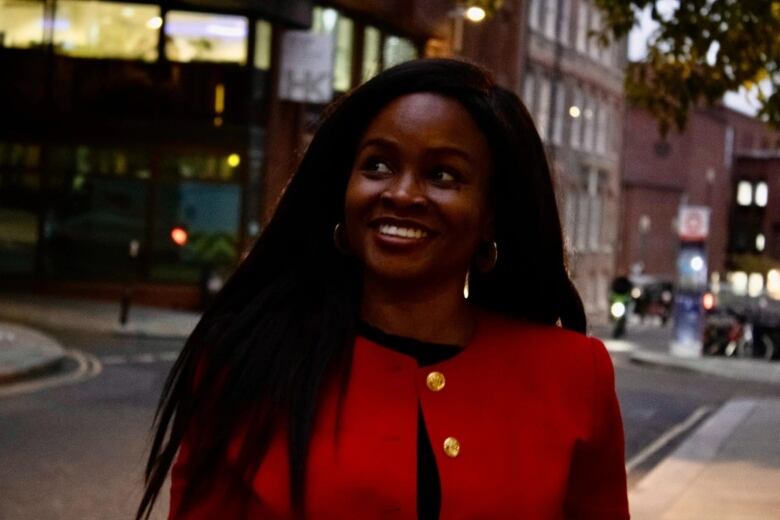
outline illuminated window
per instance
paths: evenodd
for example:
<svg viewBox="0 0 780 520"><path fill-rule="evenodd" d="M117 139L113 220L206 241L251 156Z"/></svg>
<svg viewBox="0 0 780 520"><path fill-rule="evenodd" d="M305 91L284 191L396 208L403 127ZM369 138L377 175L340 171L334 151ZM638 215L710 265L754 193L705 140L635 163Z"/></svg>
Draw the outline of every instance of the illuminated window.
<svg viewBox="0 0 780 520"><path fill-rule="evenodd" d="M767 205L768 197L768 188L766 182L761 181L756 184L755 189L755 194L754 198L756 206L764 207Z"/></svg>
<svg viewBox="0 0 780 520"><path fill-rule="evenodd" d="M7 47L26 48L42 45L44 24L44 2L33 2L21 0L0 0L0 47Z"/></svg>
<svg viewBox="0 0 780 520"><path fill-rule="evenodd" d="M751 297L755 297L760 296L761 292L762 292L764 283L763 276L761 273L750 273L748 280L748 295Z"/></svg>
<svg viewBox="0 0 780 520"><path fill-rule="evenodd" d="M746 181L740 181L737 186L737 203L741 206L749 206L752 201L752 187L750 183Z"/></svg>
<svg viewBox="0 0 780 520"><path fill-rule="evenodd" d="M756 237L755 244L756 250L760 252L762 252L765 248L765 236L761 233L759 233Z"/></svg>
<svg viewBox="0 0 780 520"><path fill-rule="evenodd" d="M367 26L364 31L363 57L362 74L362 81L367 81L380 72L380 45L381 37L380 32L376 27Z"/></svg>
<svg viewBox="0 0 780 520"><path fill-rule="evenodd" d="M106 58L137 59L151 62L157 60L157 45L161 23L159 6L91 1L61 0L57 2L53 34L53 38L57 53L72 56L90 58Z"/></svg>
<svg viewBox="0 0 780 520"><path fill-rule="evenodd" d="M255 68L262 70L269 70L271 63L271 49L272 27L270 23L264 20L259 20L256 24L256 34L254 64Z"/></svg>
<svg viewBox="0 0 780 520"><path fill-rule="evenodd" d="M780 299L780 271L773 269L768 272L767 279L767 291L770 297L774 299Z"/></svg>
<svg viewBox="0 0 780 520"><path fill-rule="evenodd" d="M384 42L383 56L384 58L384 69L388 68L406 61L412 60L418 57L418 53L416 48L410 40L404 38L393 36L387 36Z"/></svg>
<svg viewBox="0 0 780 520"><path fill-rule="evenodd" d="M316 33L332 35L334 48L333 79L333 88L337 91L344 92L350 89L352 84L353 25L353 21L331 8L325 8L315 7L313 12L312 31Z"/></svg>
<svg viewBox="0 0 780 520"><path fill-rule="evenodd" d="M748 291L748 275L744 272L738 271L740 272L734 272L728 273L727 278L731 285L732 291L735 295L742 296L746 295Z"/></svg>
<svg viewBox="0 0 780 520"><path fill-rule="evenodd" d="M179 62L219 62L246 63L247 47L247 33L248 23L245 17L238 16L210 14L176 11L170 11L166 16L165 32L166 40L166 55L170 61Z"/></svg>

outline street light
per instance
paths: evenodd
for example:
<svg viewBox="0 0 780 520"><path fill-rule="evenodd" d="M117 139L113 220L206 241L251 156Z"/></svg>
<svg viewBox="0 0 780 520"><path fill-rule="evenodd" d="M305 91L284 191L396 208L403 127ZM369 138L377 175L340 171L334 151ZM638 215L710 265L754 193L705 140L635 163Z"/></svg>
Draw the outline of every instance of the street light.
<svg viewBox="0 0 780 520"><path fill-rule="evenodd" d="M482 7L476 6L470 6L465 10L464 16L469 20L476 23L480 22L485 19L486 15L486 11Z"/></svg>

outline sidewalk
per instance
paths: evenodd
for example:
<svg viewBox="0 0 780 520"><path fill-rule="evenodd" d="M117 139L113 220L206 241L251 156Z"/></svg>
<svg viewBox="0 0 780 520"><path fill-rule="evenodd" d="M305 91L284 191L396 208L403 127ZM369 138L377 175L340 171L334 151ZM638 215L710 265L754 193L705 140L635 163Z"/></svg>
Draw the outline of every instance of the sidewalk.
<svg viewBox="0 0 780 520"><path fill-rule="evenodd" d="M760 400L739 399L728 402L707 420L668 457L660 463L630 491L629 500L633 520L694 520L705 519L734 520L764 520L780 517L780 399L764 399Z"/></svg>
<svg viewBox="0 0 780 520"><path fill-rule="evenodd" d="M123 327L119 322L120 302L65 298L13 293L0 293L0 320L28 324L32 326L71 329L103 333L184 339L189 336L200 318L200 313L137 305L131 305L127 322Z"/></svg>
<svg viewBox="0 0 780 520"><path fill-rule="evenodd" d="M70 299L26 294L0 293L0 384L7 383L43 374L58 369L68 354L57 341L34 329L38 327L44 328L78 330L101 334L130 335L148 337L186 339L201 317L198 313L136 305L131 306L127 323L123 326L119 324L119 302L78 299Z"/></svg>

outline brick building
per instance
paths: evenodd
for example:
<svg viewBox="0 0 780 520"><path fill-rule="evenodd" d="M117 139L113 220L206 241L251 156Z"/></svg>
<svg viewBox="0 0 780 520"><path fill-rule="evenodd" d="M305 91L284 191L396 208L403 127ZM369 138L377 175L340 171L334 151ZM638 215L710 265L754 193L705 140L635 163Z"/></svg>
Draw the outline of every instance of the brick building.
<svg viewBox="0 0 780 520"><path fill-rule="evenodd" d="M656 122L644 111L632 108L626 110L625 127L621 222L618 261L618 270L625 273L638 272L671 280L675 280L678 244L677 233L677 217L680 204L708 206L711 210L709 236L707 243L708 265L712 281L729 280L733 277L735 254L760 253L756 248L757 242L763 249L769 244L773 223L777 218L767 216L777 208L768 197L778 197L769 186L777 171L776 149L780 144L780 135L756 119L721 106L693 110L684 133L671 132L664 139L658 134ZM749 273L743 273L746 286ZM775 180L775 192L780 186Z"/></svg>

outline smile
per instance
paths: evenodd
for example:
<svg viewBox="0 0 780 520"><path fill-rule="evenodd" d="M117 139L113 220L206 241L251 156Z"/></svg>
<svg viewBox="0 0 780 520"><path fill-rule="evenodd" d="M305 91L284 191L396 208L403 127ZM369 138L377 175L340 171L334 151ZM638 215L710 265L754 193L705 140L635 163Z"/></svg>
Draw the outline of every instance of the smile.
<svg viewBox="0 0 780 520"><path fill-rule="evenodd" d="M428 235L427 231L418 228L397 226L388 224L381 224L378 228L379 233L383 235L406 238L417 239L421 239L427 237Z"/></svg>

